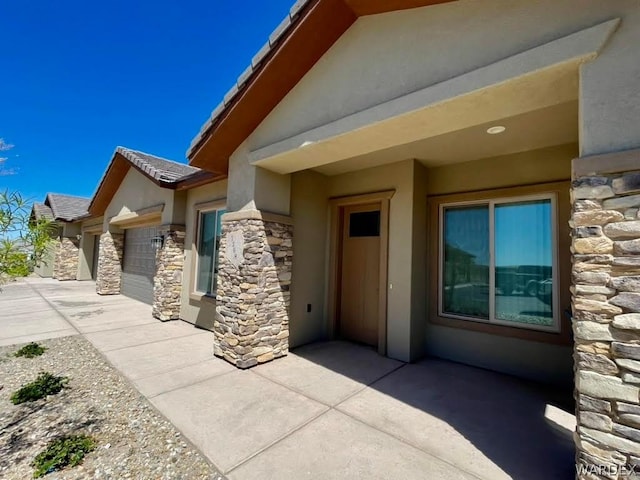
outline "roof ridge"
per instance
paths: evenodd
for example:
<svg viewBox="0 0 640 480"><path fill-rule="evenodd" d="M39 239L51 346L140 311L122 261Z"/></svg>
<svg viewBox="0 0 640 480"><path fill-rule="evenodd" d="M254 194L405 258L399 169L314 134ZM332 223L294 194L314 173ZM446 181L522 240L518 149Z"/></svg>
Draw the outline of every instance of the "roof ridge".
<svg viewBox="0 0 640 480"><path fill-rule="evenodd" d="M158 159L164 161L181 166L183 166L198 170L200 170L199 168L191 166L186 163L179 162L175 160L173 160L153 154L139 150L137 150L122 146L118 146L115 150L121 153L123 152L130 153L136 155L136 154L140 155L140 154Z"/></svg>

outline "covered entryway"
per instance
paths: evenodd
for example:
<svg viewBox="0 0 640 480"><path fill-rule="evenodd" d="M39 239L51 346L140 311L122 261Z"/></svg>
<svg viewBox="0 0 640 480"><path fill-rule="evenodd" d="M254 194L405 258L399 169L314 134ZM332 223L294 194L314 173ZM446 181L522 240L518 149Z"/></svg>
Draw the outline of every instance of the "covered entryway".
<svg viewBox="0 0 640 480"><path fill-rule="evenodd" d="M152 238L157 235L157 227L144 227L142 228L132 228L125 231L122 283L121 293L127 296L148 304L153 304L153 286L155 270L155 252L152 245Z"/></svg>
<svg viewBox="0 0 640 480"><path fill-rule="evenodd" d="M332 271L330 289L330 311L332 315L333 337L348 340L375 347L380 354L385 354L387 345L387 288L389 201L395 191L385 191L377 193L336 198L331 200L333 223L331 238Z"/></svg>

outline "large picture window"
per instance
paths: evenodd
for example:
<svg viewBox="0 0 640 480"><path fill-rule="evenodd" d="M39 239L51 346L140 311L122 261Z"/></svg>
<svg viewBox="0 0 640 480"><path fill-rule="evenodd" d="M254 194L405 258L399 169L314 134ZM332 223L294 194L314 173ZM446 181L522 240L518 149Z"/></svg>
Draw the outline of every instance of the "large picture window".
<svg viewBox="0 0 640 480"><path fill-rule="evenodd" d="M198 226L197 255L196 282L196 288L197 292L208 295L215 295L218 264L219 247L221 235L221 217L225 212L225 210L199 211Z"/></svg>
<svg viewBox="0 0 640 480"><path fill-rule="evenodd" d="M555 195L537 196L447 204L440 204L440 239L439 316L541 330L559 331L557 288L556 230Z"/></svg>

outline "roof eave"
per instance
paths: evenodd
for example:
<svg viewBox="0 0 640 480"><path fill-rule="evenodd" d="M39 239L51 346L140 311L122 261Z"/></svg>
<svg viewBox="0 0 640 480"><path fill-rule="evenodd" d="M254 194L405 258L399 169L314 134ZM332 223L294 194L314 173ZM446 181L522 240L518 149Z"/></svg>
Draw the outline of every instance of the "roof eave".
<svg viewBox="0 0 640 480"><path fill-rule="evenodd" d="M187 153L191 165L222 175L227 175L229 157L273 109L359 17L369 15L451 2L456 0L300 0L292 8L287 19L278 26L265 45L254 58L249 68L244 71L194 139Z"/></svg>

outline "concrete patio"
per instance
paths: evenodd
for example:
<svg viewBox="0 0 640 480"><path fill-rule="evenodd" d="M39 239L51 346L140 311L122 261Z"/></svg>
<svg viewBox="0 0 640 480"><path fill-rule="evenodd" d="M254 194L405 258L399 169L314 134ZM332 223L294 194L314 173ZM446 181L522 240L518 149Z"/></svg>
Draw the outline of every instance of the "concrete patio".
<svg viewBox="0 0 640 480"><path fill-rule="evenodd" d="M122 296L97 296L93 282L60 282L49 279L30 278L5 287L0 295L0 346L69 335L83 335L169 419L230 479L366 478L439 479L574 479L574 453L571 438L571 416L548 405L553 404L570 408L555 391L492 372L433 359L409 365L383 357L372 350L342 342L320 343L297 349L287 357L243 372L212 355L213 334L183 322L162 323L152 318L150 306ZM548 413L553 411L556 422L566 427L552 426Z"/></svg>

